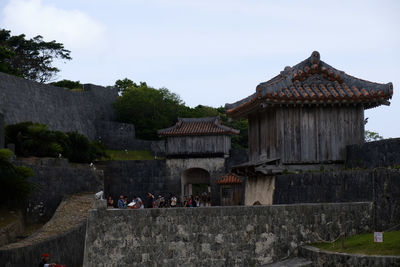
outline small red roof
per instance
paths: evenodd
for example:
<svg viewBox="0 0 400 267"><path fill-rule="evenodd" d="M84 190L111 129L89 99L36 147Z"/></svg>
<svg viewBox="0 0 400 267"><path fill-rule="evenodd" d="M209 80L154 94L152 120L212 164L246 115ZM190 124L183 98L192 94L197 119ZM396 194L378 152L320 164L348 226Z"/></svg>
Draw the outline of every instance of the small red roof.
<svg viewBox="0 0 400 267"><path fill-rule="evenodd" d="M234 134L237 135L241 131L222 125L222 122L219 117L208 117L206 118L178 118L178 122L173 126L169 128L158 130L158 134L161 136L184 136L207 135L224 135L228 134L230 135Z"/></svg>
<svg viewBox="0 0 400 267"><path fill-rule="evenodd" d="M231 174L227 174L221 177L222 178L218 180L217 179L216 184L220 185L237 184L241 184L242 182L242 181L239 176L235 175L237 174L229 173Z"/></svg>

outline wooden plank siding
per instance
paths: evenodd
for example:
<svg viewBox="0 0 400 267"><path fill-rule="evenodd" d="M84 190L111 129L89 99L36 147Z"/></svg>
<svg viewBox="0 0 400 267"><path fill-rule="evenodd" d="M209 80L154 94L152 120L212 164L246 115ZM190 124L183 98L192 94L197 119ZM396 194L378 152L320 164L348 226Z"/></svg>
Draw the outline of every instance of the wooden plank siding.
<svg viewBox="0 0 400 267"><path fill-rule="evenodd" d="M172 155L179 155L186 154L184 155L195 154L219 154L223 153L228 155L231 147L231 143L230 136L224 135L212 135L208 136L187 136L167 137L167 154Z"/></svg>
<svg viewBox="0 0 400 267"><path fill-rule="evenodd" d="M276 158L280 158L283 164L291 164L314 163L345 160L345 146L352 144L358 144L364 142L364 110L362 106L351 106L345 107L302 107L268 108L261 111L263 112L249 115L249 154L251 163Z"/></svg>

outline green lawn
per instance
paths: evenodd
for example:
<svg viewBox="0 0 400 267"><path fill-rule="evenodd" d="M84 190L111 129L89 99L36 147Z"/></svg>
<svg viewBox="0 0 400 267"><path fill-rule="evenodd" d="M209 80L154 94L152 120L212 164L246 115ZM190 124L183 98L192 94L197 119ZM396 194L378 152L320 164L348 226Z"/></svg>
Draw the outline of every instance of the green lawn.
<svg viewBox="0 0 400 267"><path fill-rule="evenodd" d="M393 255L400 256L400 231L393 231L391 232L384 232L384 243L375 243L373 240L373 233L352 236L345 239L344 244L344 249L341 248L341 241L339 240L332 244L328 243L316 243L311 245L321 249L330 251L347 253L354 254L377 255Z"/></svg>
<svg viewBox="0 0 400 267"><path fill-rule="evenodd" d="M106 150L107 154L109 155L110 159L102 159L105 160L153 160L155 159L153 155L148 151L134 151L126 150L128 151L120 150Z"/></svg>

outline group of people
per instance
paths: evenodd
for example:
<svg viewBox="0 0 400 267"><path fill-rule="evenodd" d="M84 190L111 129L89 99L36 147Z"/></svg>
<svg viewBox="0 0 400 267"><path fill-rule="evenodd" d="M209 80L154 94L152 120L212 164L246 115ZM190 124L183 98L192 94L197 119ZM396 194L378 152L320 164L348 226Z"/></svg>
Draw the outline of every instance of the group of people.
<svg viewBox="0 0 400 267"><path fill-rule="evenodd" d="M197 194L195 196L191 195L189 197L185 196L184 195L183 202L183 207L202 207L211 206L210 195L204 192L201 195L201 196Z"/></svg>
<svg viewBox="0 0 400 267"><path fill-rule="evenodd" d="M211 206L210 198L209 194L204 192L200 195L192 195L188 197L184 196L182 203L178 199L174 194L170 194L170 197L167 198L160 195L157 197L150 193L147 193L144 202L139 196L134 196L130 203L127 196L121 195L116 204L113 199L110 195L107 200L107 208L130 209L156 208L165 208L172 207L170 208L179 207L200 207Z"/></svg>

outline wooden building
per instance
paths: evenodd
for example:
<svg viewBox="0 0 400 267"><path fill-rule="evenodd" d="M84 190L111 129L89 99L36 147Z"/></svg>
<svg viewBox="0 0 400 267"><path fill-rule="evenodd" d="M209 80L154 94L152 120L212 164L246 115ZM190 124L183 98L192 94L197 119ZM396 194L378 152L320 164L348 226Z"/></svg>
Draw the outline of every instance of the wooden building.
<svg viewBox="0 0 400 267"><path fill-rule="evenodd" d="M259 84L256 88L256 92L250 96L233 104L226 104L227 115L233 119L248 118L249 128L249 163L239 166L236 170L245 174L273 174L288 170L318 168L322 167L327 168L342 165L346 157L345 153L347 145L364 143L364 110L376 107L380 105L388 105L393 93L393 87L392 83L383 84L371 82L354 77L334 68L320 60L320 54L314 51L309 58L292 67L287 67L271 80Z"/></svg>
<svg viewBox="0 0 400 267"><path fill-rule="evenodd" d="M181 201L186 196L206 193L211 195L211 201L215 206L220 203L218 187L215 181L224 173L226 173L226 160L229 156L231 145L231 135L239 134L239 131L223 125L219 117L210 117L206 118L179 118L177 124L171 127L157 131L159 135L167 139L166 150L166 163L169 170L169 180L180 188L181 196Z"/></svg>
<svg viewBox="0 0 400 267"><path fill-rule="evenodd" d="M223 125L219 117L209 117L205 118L179 118L177 123L171 127L157 131L159 135L167 138L167 144L166 153L167 157L202 157L229 156L231 145L231 135L239 134L239 131Z"/></svg>

